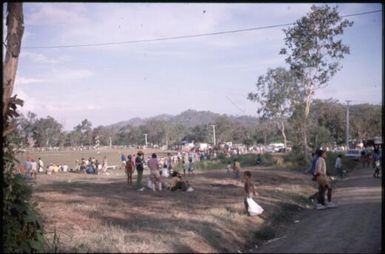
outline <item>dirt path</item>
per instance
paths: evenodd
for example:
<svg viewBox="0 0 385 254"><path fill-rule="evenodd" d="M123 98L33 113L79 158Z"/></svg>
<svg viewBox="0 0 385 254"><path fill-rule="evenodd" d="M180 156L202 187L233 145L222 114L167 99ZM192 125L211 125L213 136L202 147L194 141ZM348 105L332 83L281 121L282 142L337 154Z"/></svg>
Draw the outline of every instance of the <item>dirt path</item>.
<svg viewBox="0 0 385 254"><path fill-rule="evenodd" d="M308 210L301 213L295 219L300 221L288 228L286 232L279 233L276 240L253 250L253 252L262 253L381 253L381 241L382 237L381 224L381 211L382 207L381 192L381 179L372 178L372 169L361 169L354 172L345 179L335 184L335 191L333 194L333 200L338 204L337 208L322 210Z"/></svg>

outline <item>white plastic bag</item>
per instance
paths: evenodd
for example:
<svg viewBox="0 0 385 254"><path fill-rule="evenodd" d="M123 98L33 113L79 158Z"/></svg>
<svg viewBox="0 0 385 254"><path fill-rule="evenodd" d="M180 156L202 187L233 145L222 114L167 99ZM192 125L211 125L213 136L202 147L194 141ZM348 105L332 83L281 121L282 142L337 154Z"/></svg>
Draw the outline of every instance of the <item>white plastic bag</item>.
<svg viewBox="0 0 385 254"><path fill-rule="evenodd" d="M151 179L149 178L147 181L147 186L146 184L147 188L152 189L153 189L153 183Z"/></svg>
<svg viewBox="0 0 385 254"><path fill-rule="evenodd" d="M169 177L169 173L167 168L162 168L162 177L166 177L165 178Z"/></svg>
<svg viewBox="0 0 385 254"><path fill-rule="evenodd" d="M248 197L247 196L248 211L251 216L262 214L263 210L264 211L262 207L257 204L252 198Z"/></svg>

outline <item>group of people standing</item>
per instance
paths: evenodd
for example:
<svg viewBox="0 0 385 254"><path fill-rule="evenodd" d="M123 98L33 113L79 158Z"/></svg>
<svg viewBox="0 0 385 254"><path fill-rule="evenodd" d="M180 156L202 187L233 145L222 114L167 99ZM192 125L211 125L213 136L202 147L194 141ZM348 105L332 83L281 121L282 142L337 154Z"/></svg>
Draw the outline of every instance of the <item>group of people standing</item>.
<svg viewBox="0 0 385 254"><path fill-rule="evenodd" d="M20 166L18 174L25 176L26 178L30 179L32 178L36 180L37 176L37 172L43 172L44 170L44 164L40 157L36 160L30 156L29 155L23 165Z"/></svg>
<svg viewBox="0 0 385 254"><path fill-rule="evenodd" d="M374 146L373 150L372 150L367 147L366 147L361 151L361 155L360 159L364 168L372 166L374 169L373 177L378 178L379 178L379 176L381 165L381 154L380 147L378 146Z"/></svg>
<svg viewBox="0 0 385 254"><path fill-rule="evenodd" d="M143 172L146 165L150 171L149 178L147 182L147 186L154 191L158 190L161 191L163 187L168 188L173 191L179 189L186 191L191 191L192 189L189 185L188 181L183 178L179 173L173 170L172 160L170 154L168 154L168 158L163 164L158 160L156 152L152 154L150 159L146 162L142 151L140 151L135 155L128 155L127 158L123 154L121 155L122 167L123 165L127 176L127 182L130 186L132 183L132 177L135 170L137 171L136 188L137 191L142 191L145 189L142 185ZM165 179L172 175L172 183L168 184Z"/></svg>

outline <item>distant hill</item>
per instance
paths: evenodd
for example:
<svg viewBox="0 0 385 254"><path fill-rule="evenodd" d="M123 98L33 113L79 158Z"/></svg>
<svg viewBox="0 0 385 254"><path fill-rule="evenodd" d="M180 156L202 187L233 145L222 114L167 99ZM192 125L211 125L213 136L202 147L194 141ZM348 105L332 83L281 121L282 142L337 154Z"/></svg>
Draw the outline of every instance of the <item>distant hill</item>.
<svg viewBox="0 0 385 254"><path fill-rule="evenodd" d="M133 118L126 121L123 121L107 126L108 127L119 129L129 126L136 127L144 124L149 121L167 121L171 123L180 124L186 127L193 127L199 125L203 125L207 124L214 123L218 117L227 117L231 121L240 123L246 126L255 126L257 122L257 118L249 116L235 116L215 113L208 111L201 111L193 110L189 109L175 116L164 114L158 115L153 117L145 118Z"/></svg>

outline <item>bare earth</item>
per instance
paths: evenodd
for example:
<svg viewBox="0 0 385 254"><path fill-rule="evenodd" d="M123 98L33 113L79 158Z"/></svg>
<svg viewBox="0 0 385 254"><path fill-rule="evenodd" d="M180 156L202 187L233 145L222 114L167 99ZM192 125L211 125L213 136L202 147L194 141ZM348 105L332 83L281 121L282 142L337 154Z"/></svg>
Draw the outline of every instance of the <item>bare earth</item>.
<svg viewBox="0 0 385 254"><path fill-rule="evenodd" d="M199 252L213 253L234 252L253 246L255 232L271 217L284 201L293 205L296 210L307 209L299 203L314 190L309 180L309 176L298 172L282 169L258 167L260 168L246 168L252 171L254 183L259 194L255 199L265 210L262 216L248 217L245 213L243 202L244 192L242 183L226 174L226 169L201 172L187 177L195 191L191 192L173 192L166 190L155 193L147 189L143 192L136 192L133 186L128 186L123 171L117 170L113 175L82 175L74 173L61 173L54 175L39 175L34 187L33 199L38 202L38 210L42 214L47 237L52 239L55 228L60 238L59 252L148 252L152 253Z"/></svg>
<svg viewBox="0 0 385 254"><path fill-rule="evenodd" d="M252 252L265 253L381 253L381 246L382 232L381 227L382 223L381 219L382 199L381 179L376 179L372 177L373 169L361 169L355 171L348 177L337 184L333 199L338 205L338 207L325 210L306 210L297 215L298 222L289 227L287 231L280 233L275 240L257 249L253 249Z"/></svg>

